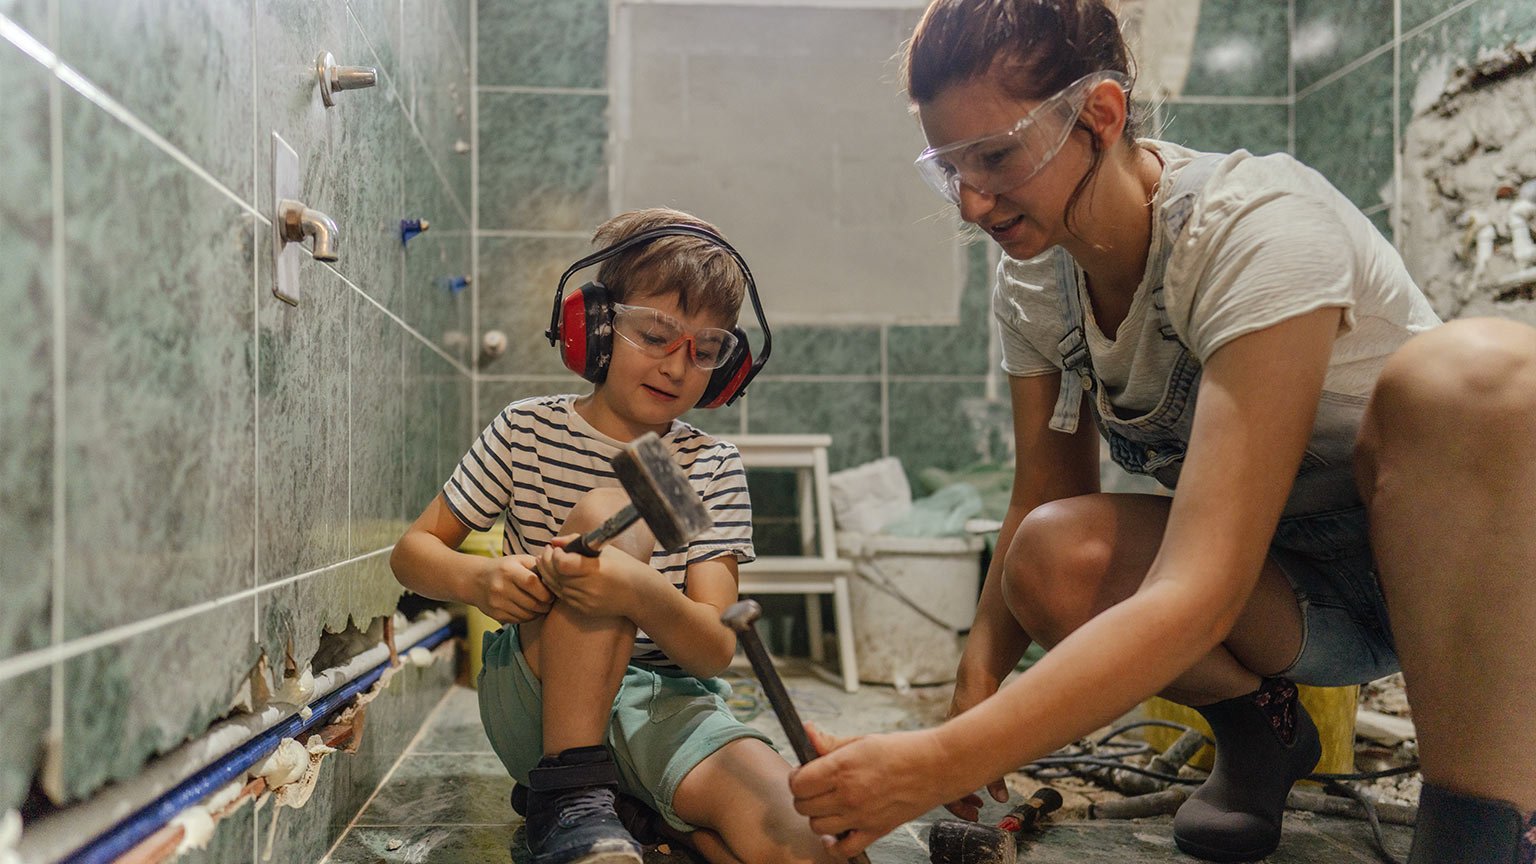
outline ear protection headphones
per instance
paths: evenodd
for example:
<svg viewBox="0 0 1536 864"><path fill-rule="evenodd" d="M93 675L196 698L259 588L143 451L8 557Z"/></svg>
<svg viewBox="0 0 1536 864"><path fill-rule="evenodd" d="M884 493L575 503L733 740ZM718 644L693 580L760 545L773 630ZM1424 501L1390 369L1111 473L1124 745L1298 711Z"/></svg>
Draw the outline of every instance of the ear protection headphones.
<svg viewBox="0 0 1536 864"><path fill-rule="evenodd" d="M771 349L771 334L762 309L752 274L739 252L721 237L707 230L686 224L670 224L642 231L576 261L560 277L549 326L545 334L552 346L558 346L564 365L587 381L600 384L606 377L612 354L614 301L610 290L599 281L588 282L568 296L564 296L565 283L575 273L609 259L623 252L667 236L691 236L705 240L727 252L742 272L763 339L761 355L754 362L745 332L738 326L731 328L738 342L724 363L712 371L710 382L695 408L715 408L730 404L744 394L747 386L765 364Z"/></svg>

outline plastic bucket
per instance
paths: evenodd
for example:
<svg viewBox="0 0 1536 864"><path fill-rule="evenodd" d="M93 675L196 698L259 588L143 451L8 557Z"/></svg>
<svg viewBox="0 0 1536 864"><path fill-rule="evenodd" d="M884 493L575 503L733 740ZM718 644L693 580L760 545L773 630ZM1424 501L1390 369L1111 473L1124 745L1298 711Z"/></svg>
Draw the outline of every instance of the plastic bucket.
<svg viewBox="0 0 1536 864"><path fill-rule="evenodd" d="M482 649L486 634L499 629L501 625L475 607L465 604L467 633L466 648L468 656L469 686L476 687L482 664ZM500 556L502 547L502 530L499 522L488 531L472 531L461 544L458 551L493 558Z"/></svg>
<svg viewBox="0 0 1536 864"><path fill-rule="evenodd" d="M968 631L974 618L981 579L980 554L985 542L978 536L941 537L841 534L838 538L839 554L853 562L854 575L850 580L850 599L854 647L861 681L890 684L900 687L953 682L963 643L963 633Z"/></svg>

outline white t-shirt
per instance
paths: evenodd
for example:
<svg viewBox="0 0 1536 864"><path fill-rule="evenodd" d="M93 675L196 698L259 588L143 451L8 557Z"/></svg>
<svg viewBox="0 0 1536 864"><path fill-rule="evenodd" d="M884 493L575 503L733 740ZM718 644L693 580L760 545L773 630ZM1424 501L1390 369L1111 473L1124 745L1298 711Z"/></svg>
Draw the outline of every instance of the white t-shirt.
<svg viewBox="0 0 1536 864"><path fill-rule="evenodd" d="M574 395L535 397L511 403L496 416L464 456L443 488L444 497L459 521L471 528L487 531L502 512L506 512L503 553L537 555L561 529L577 501L592 488L620 486L610 461L626 444L596 430L573 407ZM735 446L676 420L661 440L702 498L714 525L679 551L654 550L649 564L681 590L686 587L686 568L691 564L729 554L744 563L755 559L751 536L751 506L744 468ZM638 633L631 660L654 667L678 668L643 631Z"/></svg>
<svg viewBox="0 0 1536 864"><path fill-rule="evenodd" d="M1158 406L1181 343L1203 364L1229 340L1321 308L1342 307L1344 314L1324 384L1324 391L1360 397L1368 396L1387 357L1413 335L1440 323L1395 250L1360 211L1318 173L1285 154L1258 157L1241 150L1224 157L1195 200L1184 230L1176 239L1161 287L1152 271L1166 240L1163 225L1174 175L1200 153L1166 142L1143 140L1140 145L1154 150L1165 164L1157 195L1149 270L1138 287L1127 317L1112 338L1098 328L1078 270L1078 287L1086 319L1084 327L1095 373L1117 415L1130 419ZM1066 332L1054 256L1066 253L1058 246L1027 262L1003 256L994 289L993 309L1001 334L1004 370L1014 376L1035 376L1063 369L1058 344ZM1172 334L1161 332L1156 305L1166 306Z"/></svg>

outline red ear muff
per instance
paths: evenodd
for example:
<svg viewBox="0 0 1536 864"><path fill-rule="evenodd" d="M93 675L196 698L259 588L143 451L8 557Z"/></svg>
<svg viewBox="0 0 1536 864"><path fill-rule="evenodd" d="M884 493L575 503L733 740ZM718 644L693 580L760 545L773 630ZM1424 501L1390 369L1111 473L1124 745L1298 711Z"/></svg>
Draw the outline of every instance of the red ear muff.
<svg viewBox="0 0 1536 864"><path fill-rule="evenodd" d="M566 367L590 382L599 383L604 380L611 357L612 343L612 305L609 292L602 283L588 283L562 300L557 335L562 361Z"/></svg>
<svg viewBox="0 0 1536 864"><path fill-rule="evenodd" d="M729 360L712 371L710 383L695 407L704 409L721 407L730 404L740 395L748 379L752 364L751 354L746 335L740 327L731 328L739 341Z"/></svg>

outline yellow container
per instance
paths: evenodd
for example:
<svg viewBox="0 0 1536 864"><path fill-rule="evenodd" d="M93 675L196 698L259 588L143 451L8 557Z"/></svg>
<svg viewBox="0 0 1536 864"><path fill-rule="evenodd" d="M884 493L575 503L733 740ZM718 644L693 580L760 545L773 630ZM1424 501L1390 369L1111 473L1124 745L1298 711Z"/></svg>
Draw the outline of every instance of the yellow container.
<svg viewBox="0 0 1536 864"><path fill-rule="evenodd" d="M1355 717L1358 701L1358 686L1324 687L1298 685L1300 699L1318 728L1322 746L1322 756L1314 772L1321 773L1350 773L1354 771L1354 741ZM1148 717L1179 723L1195 728L1210 737L1210 727L1194 709L1155 697L1142 705ZM1180 736L1178 731L1163 727L1144 727L1145 739L1160 751L1166 750ZM1213 767L1214 750L1206 745L1188 763L1193 767L1208 771Z"/></svg>
<svg viewBox="0 0 1536 864"><path fill-rule="evenodd" d="M467 645L470 687L476 686L482 665L482 651L485 635L498 629L501 625L472 605L466 605ZM459 551L491 558L499 557L502 549L502 530L499 522L488 531L472 531L459 547Z"/></svg>

